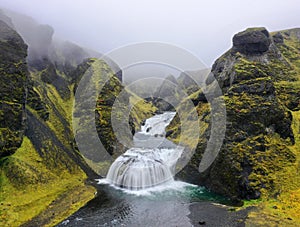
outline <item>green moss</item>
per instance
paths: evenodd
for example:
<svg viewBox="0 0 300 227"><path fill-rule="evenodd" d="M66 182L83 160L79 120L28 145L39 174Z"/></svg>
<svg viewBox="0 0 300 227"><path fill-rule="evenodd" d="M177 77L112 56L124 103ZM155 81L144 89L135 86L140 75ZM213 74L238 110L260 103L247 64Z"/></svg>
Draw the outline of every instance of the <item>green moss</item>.
<svg viewBox="0 0 300 227"><path fill-rule="evenodd" d="M27 137L24 137L22 145L16 152L15 154L7 158L1 158L0 181L0 187L1 193L0 202L0 226L18 226L34 217L44 210L62 194L73 188L85 188L83 180L87 177L83 172L79 172L72 174L66 171L60 173L63 178L59 175L50 170L38 153L31 142ZM78 201L70 208L65 210L69 213L73 212L79 208L82 204L93 197L94 190L90 188L83 193L86 200ZM63 218L59 214L57 218ZM68 199L72 200L72 195ZM74 196L77 193L73 192Z"/></svg>
<svg viewBox="0 0 300 227"><path fill-rule="evenodd" d="M85 158L86 163L97 173L101 176L105 176L107 173L112 163L108 161L95 162L89 159Z"/></svg>
<svg viewBox="0 0 300 227"><path fill-rule="evenodd" d="M274 180L273 183L273 188L277 189L277 194L270 194L268 190L264 190L262 199L255 201L245 201L245 206L255 206L258 208L256 210L252 211L249 215L247 222L248 226L269 225L276 225L276 223L281 223L281 225L292 226L297 226L300 221L299 213L300 211L300 189L299 191L300 183L299 169L300 151L300 111L293 112L293 122L292 127L294 132L295 138L295 144L288 147L292 151L296 158L296 161L287 165L272 173L271 174ZM279 157L275 157L274 162L277 158ZM277 165L279 163L274 163Z"/></svg>
<svg viewBox="0 0 300 227"><path fill-rule="evenodd" d="M156 107L155 107L150 103L142 99L133 93L129 91L128 92L130 95L130 103L132 107L131 106L130 114L133 120L135 131L141 130L140 129L142 121L154 115L154 114L157 109Z"/></svg>
<svg viewBox="0 0 300 227"><path fill-rule="evenodd" d="M236 77L235 82L240 82L246 80L259 78L268 76L266 72L268 71L268 66L265 65L257 62L247 60L244 58L239 58L239 61L234 65L234 69L236 74Z"/></svg>
<svg viewBox="0 0 300 227"><path fill-rule="evenodd" d="M283 104L292 111L292 128L295 139L295 144L288 147L296 159L295 162L284 165L279 169L269 174L273 177L273 188L276 188L277 192L275 195L271 193L267 190L263 190L263 196L259 203L253 204L258 208L250 213L246 224L250 226L260 226L264 225L277 226L279 222L283 226L297 226L300 222L300 218L299 214L300 210L300 178L299 171L300 149L300 126L299 97L299 89L300 91L299 81L300 63L299 65L300 53L299 54L300 43L299 39L294 33L298 29L279 32L284 36L284 43L275 44L280 50L284 58L290 64L290 73L285 74L286 78L275 83L277 97L278 97Z"/></svg>

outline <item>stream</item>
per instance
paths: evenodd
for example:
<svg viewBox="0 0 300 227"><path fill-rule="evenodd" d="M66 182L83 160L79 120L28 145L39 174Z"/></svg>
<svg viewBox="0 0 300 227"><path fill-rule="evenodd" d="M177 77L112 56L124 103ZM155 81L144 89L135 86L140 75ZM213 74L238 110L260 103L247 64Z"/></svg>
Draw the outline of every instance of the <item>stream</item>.
<svg viewBox="0 0 300 227"><path fill-rule="evenodd" d="M183 149L165 138L165 128L171 121L176 114L173 112L166 112L147 119L139 132L134 135L134 146L117 158L111 166L105 179L97 180L97 196L78 211L59 224L58 226L174 226L198 226L202 225L209 226L244 226L242 220L246 219L246 211L236 212L229 211L229 207L222 204L229 204L230 200L212 193L203 187L196 186L185 182L174 180L176 162L182 153Z"/></svg>

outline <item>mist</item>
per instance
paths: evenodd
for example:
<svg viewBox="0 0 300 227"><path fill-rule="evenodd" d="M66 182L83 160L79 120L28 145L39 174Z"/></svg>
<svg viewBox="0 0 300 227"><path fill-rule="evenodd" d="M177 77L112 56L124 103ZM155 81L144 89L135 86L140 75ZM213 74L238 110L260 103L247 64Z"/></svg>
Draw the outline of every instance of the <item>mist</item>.
<svg viewBox="0 0 300 227"><path fill-rule="evenodd" d="M166 42L184 48L193 53L204 62L207 66L211 66L216 58L230 48L232 36L237 32L253 26L265 26L269 31L273 31L295 27L300 27L299 1L295 0L276 1L263 1L253 0L239 1L235 0L225 1L218 0L206 1L189 0L185 1L160 1L156 0L146 1L131 0L127 1L89 0L79 0L75 1L67 0L62 1L56 0L47 1L31 0L27 1L17 0L0 0L0 7L16 11L30 16L42 24L48 24L54 28L54 37L59 37L70 41L98 52L105 53L115 48L132 43L150 41Z"/></svg>

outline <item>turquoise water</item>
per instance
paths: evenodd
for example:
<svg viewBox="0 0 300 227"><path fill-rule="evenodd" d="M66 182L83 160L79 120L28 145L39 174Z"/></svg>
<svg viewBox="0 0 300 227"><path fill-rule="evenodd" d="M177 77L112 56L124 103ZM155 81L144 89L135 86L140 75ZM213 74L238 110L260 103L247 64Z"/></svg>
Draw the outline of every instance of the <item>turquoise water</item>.
<svg viewBox="0 0 300 227"><path fill-rule="evenodd" d="M210 201L223 204L230 204L230 200L224 197L211 192L204 187L199 186L180 181L175 181L171 182L168 182L162 185L157 186L149 189L133 191L120 188L109 185L109 187L113 190L115 195L121 198L141 199L156 201L169 200L173 200L175 199L184 201L189 202ZM105 183L100 181L100 185Z"/></svg>
<svg viewBox="0 0 300 227"><path fill-rule="evenodd" d="M86 205L59 225L57 226L185 226L193 226L189 217L191 204L205 202L227 204L231 201L227 199L210 192L203 187L193 185L178 181L174 181L169 186L168 184L147 190L133 192L111 186L107 184L98 184L98 193L96 198L92 200Z"/></svg>
<svg viewBox="0 0 300 227"><path fill-rule="evenodd" d="M129 182L123 181L119 184L114 183L126 176L123 171L118 172L119 168L126 166L129 174L135 177L136 171L143 171L156 172L152 167L157 159L171 170L175 164L165 157L172 158L172 152L176 154L175 162L177 160L176 145L164 138L164 130L169 121L174 117L175 113L167 113L166 114L158 115L147 120L142 132L134 136L136 149L142 150L139 155L132 155L132 162L126 162L128 155L124 158L120 157L117 164L110 169L111 176L106 179L97 180L96 186L98 189L97 197L89 202L89 203L58 226L155 226L192 226L192 222L189 217L191 212L190 207L193 204L202 202L228 204L230 201L222 197L210 192L205 188L179 181L173 180L173 174L162 176L167 176L164 181L153 184L140 185L139 190L133 190L121 188L114 185L123 185L128 188L132 188ZM146 149L152 149L154 145L160 152L156 150L148 151L153 153L153 162L147 159L144 163L145 156L143 152ZM144 168L134 168L138 163L142 163ZM161 134L162 136L156 137L151 134ZM161 177L154 174L150 177ZM165 151L168 155L164 155ZM150 163L150 166L145 165ZM168 121L164 118L167 117Z"/></svg>

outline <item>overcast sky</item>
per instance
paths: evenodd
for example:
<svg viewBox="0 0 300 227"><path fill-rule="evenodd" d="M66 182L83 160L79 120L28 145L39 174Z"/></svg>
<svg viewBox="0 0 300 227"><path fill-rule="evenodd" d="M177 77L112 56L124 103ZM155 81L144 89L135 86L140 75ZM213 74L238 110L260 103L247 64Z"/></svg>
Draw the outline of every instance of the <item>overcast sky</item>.
<svg viewBox="0 0 300 227"><path fill-rule="evenodd" d="M231 47L232 36L237 32L253 26L264 26L270 31L280 30L285 28L300 27L300 0L227 0L209 0L205 1L199 0L153 0L149 1L143 0L45 0L0 0L0 7L17 11L31 16L39 22L51 25L55 30L56 35L81 45L104 53L120 46L136 42L151 41L165 42L183 47L198 56L206 65L211 66L214 60Z"/></svg>

